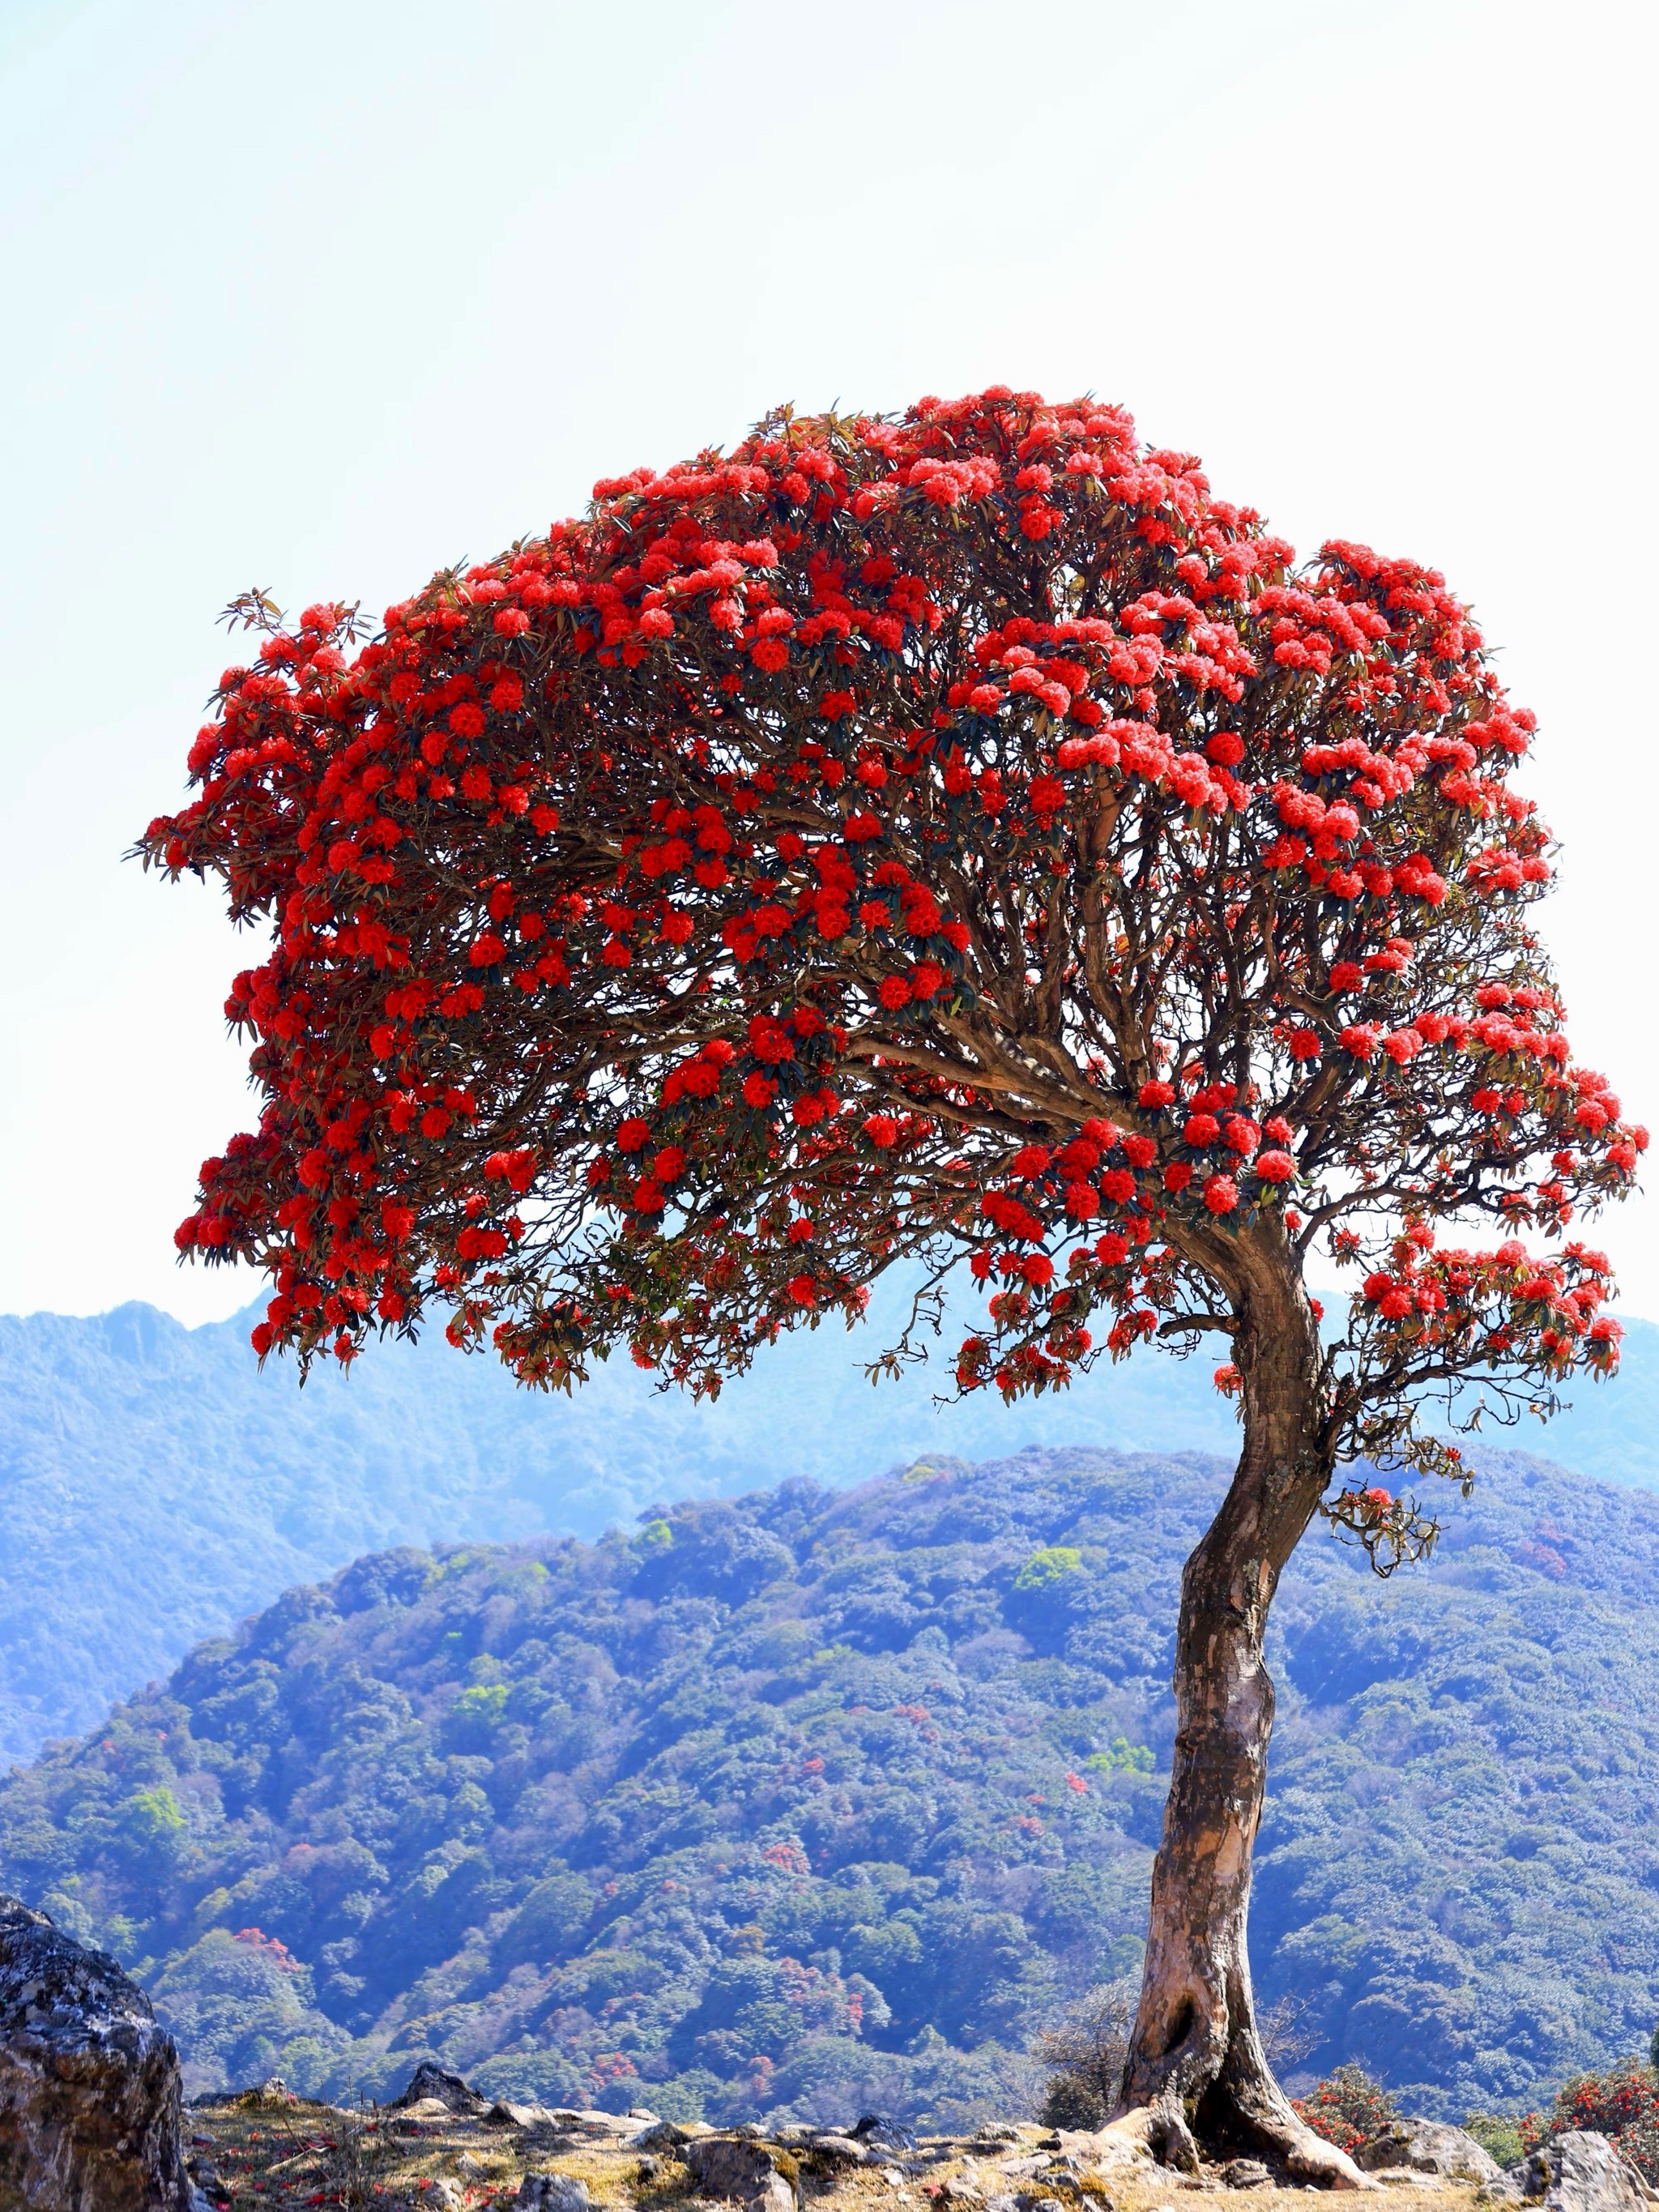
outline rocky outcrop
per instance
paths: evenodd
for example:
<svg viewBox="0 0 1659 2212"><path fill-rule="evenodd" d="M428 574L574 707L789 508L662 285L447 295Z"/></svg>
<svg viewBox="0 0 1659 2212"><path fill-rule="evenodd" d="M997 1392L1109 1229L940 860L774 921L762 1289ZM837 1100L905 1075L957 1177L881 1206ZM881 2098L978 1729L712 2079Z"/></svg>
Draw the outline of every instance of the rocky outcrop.
<svg viewBox="0 0 1659 2212"><path fill-rule="evenodd" d="M1600 2134L1575 2130L1541 2145L1531 2156L1488 2184L1483 2195L1492 2204L1537 2206L1544 2212L1646 2212L1655 2196L1639 2174L1620 2156L1614 2143Z"/></svg>
<svg viewBox="0 0 1659 2212"><path fill-rule="evenodd" d="M482 2115L489 2108L491 2100L480 2094L459 2075L444 2069L429 2061L422 2063L389 2109L405 2109L428 2100L434 2100L449 2112L471 2116Z"/></svg>
<svg viewBox="0 0 1659 2212"><path fill-rule="evenodd" d="M918 2147L918 2137L914 2129L893 2118L866 2112L854 2125L850 2134L868 2149L890 2157L914 2154Z"/></svg>
<svg viewBox="0 0 1659 2212"><path fill-rule="evenodd" d="M745 2208L747 2212L798 2212L798 2169L791 2154L758 2140L717 2136L687 2143L679 2154L702 2194L708 2197L732 2202Z"/></svg>
<svg viewBox="0 0 1659 2212"><path fill-rule="evenodd" d="M31 2212L190 2212L198 2202L185 2170L182 2140L182 2087L178 2054L170 2037L157 2025L149 2000L109 1955L82 1946L14 1898L0 1896L0 2203Z"/></svg>
<svg viewBox="0 0 1659 2212"><path fill-rule="evenodd" d="M1364 2172L1375 2172L1389 2169L1407 2169L1419 2173L1482 2183L1495 2180L1501 2171L1497 2163L1474 2139L1456 2126L1425 2119L1405 2118L1393 2122L1355 2154L1355 2162Z"/></svg>

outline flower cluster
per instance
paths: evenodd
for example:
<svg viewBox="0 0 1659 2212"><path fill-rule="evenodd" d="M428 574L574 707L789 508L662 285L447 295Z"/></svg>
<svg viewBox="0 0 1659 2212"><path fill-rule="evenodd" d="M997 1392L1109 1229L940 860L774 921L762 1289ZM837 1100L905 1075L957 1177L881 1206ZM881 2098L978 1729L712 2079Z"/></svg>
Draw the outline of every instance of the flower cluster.
<svg viewBox="0 0 1659 2212"><path fill-rule="evenodd" d="M1352 2155L1381 2134L1398 2116L1391 2095L1358 2065L1352 2063L1341 2066L1319 2081L1305 2097L1293 2101L1295 2112L1316 2134Z"/></svg>
<svg viewBox="0 0 1659 2212"><path fill-rule="evenodd" d="M1436 1249L1433 1224L1417 1219L1393 1243L1389 1264L1367 1274L1362 1290L1364 1322L1413 1352L1440 1356L1451 1370L1483 1353L1495 1364L1508 1356L1517 1342L1536 1343L1540 1371L1564 1376L1577 1364L1606 1375L1616 1365L1622 1328L1617 1319L1599 1310L1609 1293L1609 1267L1605 1256L1576 1241L1544 1260L1534 1259L1519 1240L1510 1240L1494 1250Z"/></svg>
<svg viewBox="0 0 1659 2212"><path fill-rule="evenodd" d="M960 1387L1039 1390L1226 1302L1247 1242L1298 1266L1316 1234L1371 1267L1350 1330L1353 1437L1370 1393L1478 1358L1523 1376L1613 1364L1603 1274L1581 1256L1531 1261L1515 1243L1628 1188L1644 1139L1601 1077L1574 1067L1528 910L1550 878L1549 834L1509 781L1534 725L1504 699L1471 617L1433 571L1337 542L1301 568L1255 511L1218 500L1191 456L1143 447L1121 409L994 389L891 417L770 417L733 453L601 482L590 513L396 604L366 643L349 609L313 605L290 628L252 601L253 662L228 669L190 757L193 801L145 834L148 862L220 877L234 916L271 934L226 1002L265 1103L258 1124L206 1164L181 1250L265 1267L274 1291L255 1345L352 1358L374 1328L412 1329L435 1304L458 1345L489 1335L525 1379L564 1384L612 1346L703 1389L799 1322L857 1315L883 1268L968 1258L987 1308L956 1358ZM1495 1251L1383 1260L1396 1222L1489 1216L1506 1238Z"/></svg>
<svg viewBox="0 0 1659 2212"><path fill-rule="evenodd" d="M1615 2142L1620 2153L1651 2185L1659 2185L1659 2080L1652 2068L1632 2057L1602 2075L1587 2074L1569 2079L1561 2087L1547 2116L1528 2113L1521 2123L1522 2145L1528 2154L1562 2135L1580 2130L1601 2133Z"/></svg>

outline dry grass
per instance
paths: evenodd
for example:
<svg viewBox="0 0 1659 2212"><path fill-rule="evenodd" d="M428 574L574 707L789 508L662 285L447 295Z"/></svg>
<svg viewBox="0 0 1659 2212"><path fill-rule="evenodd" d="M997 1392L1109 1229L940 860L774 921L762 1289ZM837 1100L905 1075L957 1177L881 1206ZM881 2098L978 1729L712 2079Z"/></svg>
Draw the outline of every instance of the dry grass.
<svg viewBox="0 0 1659 2212"><path fill-rule="evenodd" d="M348 2111L301 2101L274 2106L228 2101L194 2108L188 2116L193 2156L213 2163L237 2212L258 2207L321 2207L331 2212L384 2212L449 2203L475 2212L512 2204L526 2172L561 2172L585 2181L598 2212L690 2212L696 2201L686 2168L671 2155L659 2155L654 2172L642 2171L640 2153L600 2142L544 2148L520 2131L458 2118L410 2123L398 2114ZM1101 2180L1008 2172L1004 2161L1025 2162L1036 2154L1042 2131L1027 2127L1018 2144L926 2140L918 2156L886 2168L828 2166L803 2154L799 2181L803 2203L814 2212L939 2212L941 2195L965 2204L968 2191L1056 2196L1070 2212L1200 2212L1203 2205L1252 2212L1308 2212L1307 2191L1266 2187L1242 2193L1164 2173L1115 2170ZM1449 2183L1389 2188L1385 2212L1474 2212L1474 2188Z"/></svg>

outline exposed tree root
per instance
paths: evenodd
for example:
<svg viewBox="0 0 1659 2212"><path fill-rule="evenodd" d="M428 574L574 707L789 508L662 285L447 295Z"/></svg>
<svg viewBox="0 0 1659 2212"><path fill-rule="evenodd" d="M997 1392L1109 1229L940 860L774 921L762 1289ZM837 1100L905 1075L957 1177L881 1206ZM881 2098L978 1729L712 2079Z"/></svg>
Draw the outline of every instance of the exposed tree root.
<svg viewBox="0 0 1659 2212"><path fill-rule="evenodd" d="M1381 2185L1360 2171L1347 2154L1317 2135L1298 2118L1270 2075L1243 2098L1218 2081L1203 2095L1190 2119L1181 2098L1171 2094L1120 2113L1091 2139L1100 2163L1106 2167L1149 2156L1164 2166L1196 2175L1206 2163L1253 2154L1281 2169L1286 2179L1339 2190L1374 2191Z"/></svg>

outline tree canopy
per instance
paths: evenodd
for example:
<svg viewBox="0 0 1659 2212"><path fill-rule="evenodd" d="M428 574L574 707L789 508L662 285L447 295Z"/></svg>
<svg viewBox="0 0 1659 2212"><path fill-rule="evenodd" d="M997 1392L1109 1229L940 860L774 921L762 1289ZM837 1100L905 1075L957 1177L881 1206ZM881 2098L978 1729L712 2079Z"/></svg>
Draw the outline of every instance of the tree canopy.
<svg viewBox="0 0 1659 2212"><path fill-rule="evenodd" d="M1316 1245L1358 1274L1346 1322L1327 1321L1327 1388L1335 1455L1455 1470L1413 1421L1431 1386L1504 1410L1618 1358L1606 1260L1561 1232L1632 1180L1645 1139L1600 1073L1574 1065L1530 909L1551 878L1549 832L1511 782L1534 720L1506 702L1473 617L1433 570L1336 541L1303 565L1254 510L1218 500L1190 455L1146 449L1121 408L993 389L893 417L772 416L730 454L600 482L588 515L425 586L362 644L355 610L313 605L290 630L258 593L239 604L262 636L253 666L228 669L189 762L198 794L142 841L147 862L218 875L235 918L271 929L270 957L237 978L226 1012L251 1036L261 1121L207 1164L181 1249L263 1265L276 1287L255 1346L352 1358L374 1329L412 1330L436 1307L458 1345L490 1338L525 1381L566 1386L613 1348L704 1392L788 1328L861 1313L872 1279L897 1261L969 1265L987 1304L954 1363L960 1389L1042 1391L1146 1340L1227 1335L1253 1268L1299 1271ZM1374 1486L1328 1506L1387 1564L1420 1540L1413 1510ZM917 1351L933 1310L925 1292L889 1362Z"/></svg>

